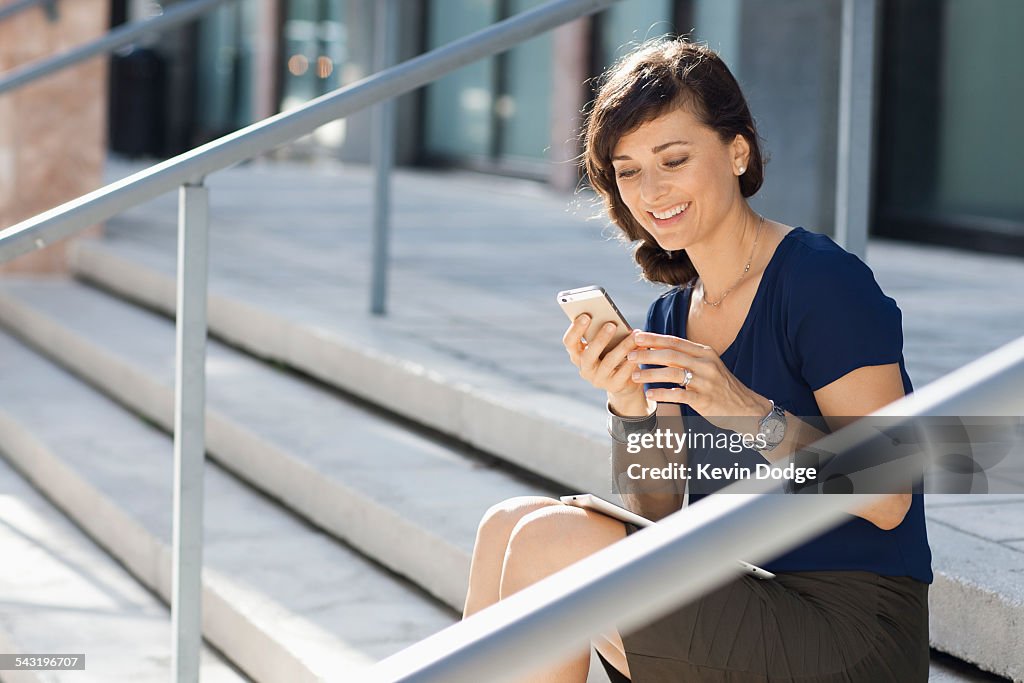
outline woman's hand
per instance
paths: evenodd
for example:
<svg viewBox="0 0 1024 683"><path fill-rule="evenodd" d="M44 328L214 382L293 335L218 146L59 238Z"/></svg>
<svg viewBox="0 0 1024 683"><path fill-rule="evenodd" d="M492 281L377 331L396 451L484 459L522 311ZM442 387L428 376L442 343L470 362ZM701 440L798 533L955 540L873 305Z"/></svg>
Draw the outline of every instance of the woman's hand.
<svg viewBox="0 0 1024 683"><path fill-rule="evenodd" d="M580 376L595 387L607 391L610 408L617 414L623 416L638 416L651 414L656 406L645 398L642 385L637 385L632 379L632 373L638 369L638 361L627 360L627 355L638 348L633 339L639 331L634 331L606 353L603 353L616 332L615 323L607 323L587 342L582 341L591 319L588 314L582 314L569 326L562 340L572 362L578 368Z"/></svg>
<svg viewBox="0 0 1024 683"><path fill-rule="evenodd" d="M638 348L628 353L626 362L665 366L659 368L637 369L632 371L631 380L641 387L646 383L672 383L680 386L671 388L652 388L646 392L647 398L659 402L686 404L715 425L742 433L756 433L760 420L771 411L771 402L745 386L727 369L712 347L674 336L642 332L634 335L634 342Z"/></svg>

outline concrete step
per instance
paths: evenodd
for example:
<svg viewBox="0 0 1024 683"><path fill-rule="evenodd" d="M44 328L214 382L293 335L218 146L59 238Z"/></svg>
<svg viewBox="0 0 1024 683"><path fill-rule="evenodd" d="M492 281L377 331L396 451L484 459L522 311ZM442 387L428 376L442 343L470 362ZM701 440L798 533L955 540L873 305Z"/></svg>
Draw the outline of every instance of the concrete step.
<svg viewBox="0 0 1024 683"><path fill-rule="evenodd" d="M491 504L516 495L547 494L551 491L521 481L459 448L415 432L306 379L286 373L218 343L208 345L207 449L220 464L319 526L461 610L467 586L470 555L478 521ZM139 414L171 432L173 421L175 336L173 322L73 281L7 280L0 292L0 319L29 342Z"/></svg>
<svg viewBox="0 0 1024 683"><path fill-rule="evenodd" d="M929 683L1004 683L1011 680L979 669L974 666L945 653L937 652L933 650L930 663Z"/></svg>
<svg viewBox="0 0 1024 683"><path fill-rule="evenodd" d="M931 638L944 652L1015 681L1024 681L1024 589L1024 554L959 529L939 519L937 514L929 519L928 530L936 573L935 582L930 590ZM937 507L936 513L947 512L977 520L986 508L996 504L973 501L948 508ZM1016 515L1016 537L1024 536L1024 496L1016 496L1017 501L1008 508Z"/></svg>
<svg viewBox="0 0 1024 683"><path fill-rule="evenodd" d="M0 555L4 560L0 565L0 652L14 654L84 654L84 671L0 671L0 681L32 683L41 682L165 683L171 676L171 621L167 608L24 480L0 458ZM203 683L234 683L250 680L230 666L219 654L204 646L201 653L200 672Z"/></svg>
<svg viewBox="0 0 1024 683"><path fill-rule="evenodd" d="M435 342L446 338L429 325L438 312L431 308L430 299L462 301L483 323L497 314L528 319L532 311L506 308L508 299L402 271L401 289L427 292L390 321L365 317L365 303L331 295L330 279L346 280L351 273L325 276L327 266L314 256L280 239L274 243L274 275L257 278L242 273L267 267L255 246L228 264L211 265L210 332L259 356L274 359L329 384L362 397L407 418L443 432L576 490L608 491L607 443L600 406L561 395L527 378L517 378L504 371L486 371L481 356L500 357L507 351L473 353L472 339L467 339L465 360L460 361L454 345L439 351ZM963 645L962 629L981 633L991 626L1015 634L1024 622L1024 581L1012 580L989 585L974 563L954 546L947 552L937 549L934 567L939 578L932 592L933 646L1003 675L1024 679L1024 659L1015 651ZM78 275L136 302L171 315L174 308L174 259L165 225L153 225L144 238L131 239L125 229L103 241L78 242L71 259ZM1019 578L1017 557L1005 557L1005 547L980 534L973 534L978 545L1011 564L992 569L1011 579ZM990 614L965 599L978 586L1001 608ZM477 344L494 344L494 335L478 339ZM444 321L459 329L449 314ZM960 519L974 519L970 509ZM429 332L417 336L420 324ZM393 297L397 305L407 297Z"/></svg>
<svg viewBox="0 0 1024 683"><path fill-rule="evenodd" d="M85 672L0 672L0 680L9 683L53 683L87 681L110 683L156 683L168 680L170 665L170 621L166 606L56 509L0 459L0 555L6 558L0 573L0 651L11 653L42 653L73 652L86 654L88 664ZM200 676L203 683L225 683L249 680L207 647L203 649ZM930 683L977 682L995 680L944 659L933 663ZM588 682L607 683L607 677L595 661ZM8 353L14 347L16 361L21 350L0 335L0 349ZM0 439L10 435L10 417L5 413ZM223 612L223 606L206 605L207 611Z"/></svg>
<svg viewBox="0 0 1024 683"><path fill-rule="evenodd" d="M365 265L347 261L336 277L325 278L327 263L307 264L308 254L282 240L257 247L275 251L274 273L262 274L256 262L247 267L244 255L235 255L221 267L210 267L209 328L218 338L261 358L277 361L391 412L579 491L609 491L608 444L600 412L595 405L552 390L552 386L584 388L571 365L560 357L557 365L532 367L538 341L531 337L494 339L493 334L481 331L477 315L536 322L537 312L506 297L473 292L433 279L406 274L395 286L414 295L395 297L404 314L395 318L366 318L364 301L352 299L349 288L330 284L360 277ZM140 305L172 315L175 304L175 263L173 246L165 253L134 241L80 241L72 248L71 263L77 275ZM552 331L547 341L557 345L566 322L552 302L553 316L546 320ZM467 319L460 324L445 311L457 300ZM310 282L302 281L306 272L315 272ZM239 244L238 251L258 248Z"/></svg>
<svg viewBox="0 0 1024 683"><path fill-rule="evenodd" d="M356 680L359 669L451 624L457 615L406 582L316 529L210 462L205 469L203 627L205 638L256 681ZM145 586L168 602L171 576L172 444L168 436L3 333L0 339L0 446L7 460Z"/></svg>

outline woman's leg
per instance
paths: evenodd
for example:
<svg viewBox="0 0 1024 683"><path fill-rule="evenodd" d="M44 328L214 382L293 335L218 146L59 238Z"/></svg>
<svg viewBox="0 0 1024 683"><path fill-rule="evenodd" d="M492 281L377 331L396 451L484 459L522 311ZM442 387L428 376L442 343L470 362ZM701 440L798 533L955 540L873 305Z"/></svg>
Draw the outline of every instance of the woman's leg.
<svg viewBox="0 0 1024 683"><path fill-rule="evenodd" d="M625 537L625 528L622 523L598 513L566 505L543 506L523 516L513 529L509 539L501 574L500 597L504 598ZM530 683L585 683L589 669L590 655L589 643L585 650L560 666L529 678ZM600 652L614 666L628 676L628 669L619 633L613 631L595 640Z"/></svg>
<svg viewBox="0 0 1024 683"><path fill-rule="evenodd" d="M503 564L508 544L514 528L524 516L546 507L563 505L558 500L537 496L522 496L505 500L491 507L484 515L478 528L471 564L469 585L463 614L464 618L498 601Z"/></svg>

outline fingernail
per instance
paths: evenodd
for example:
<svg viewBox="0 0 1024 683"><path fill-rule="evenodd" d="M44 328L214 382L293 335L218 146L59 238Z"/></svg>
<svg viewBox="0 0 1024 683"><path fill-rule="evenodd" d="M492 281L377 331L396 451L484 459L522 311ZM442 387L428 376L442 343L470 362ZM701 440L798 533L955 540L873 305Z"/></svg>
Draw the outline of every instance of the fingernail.
<svg viewBox="0 0 1024 683"><path fill-rule="evenodd" d="M640 372L635 370L632 374L632 379L636 380L640 379Z"/></svg>
<svg viewBox="0 0 1024 683"><path fill-rule="evenodd" d="M627 355L627 359L631 360L635 360L637 356L637 352L633 351L634 352L629 352Z"/></svg>
<svg viewBox="0 0 1024 683"><path fill-rule="evenodd" d="M585 324L591 322L591 318L588 314L584 314L580 316L580 320Z"/></svg>
<svg viewBox="0 0 1024 683"><path fill-rule="evenodd" d="M613 331L615 328L615 324L610 322L604 325L603 328L606 331Z"/></svg>
<svg viewBox="0 0 1024 683"><path fill-rule="evenodd" d="M640 333L642 334L637 334L635 338L636 342L647 342L647 338L644 334Z"/></svg>

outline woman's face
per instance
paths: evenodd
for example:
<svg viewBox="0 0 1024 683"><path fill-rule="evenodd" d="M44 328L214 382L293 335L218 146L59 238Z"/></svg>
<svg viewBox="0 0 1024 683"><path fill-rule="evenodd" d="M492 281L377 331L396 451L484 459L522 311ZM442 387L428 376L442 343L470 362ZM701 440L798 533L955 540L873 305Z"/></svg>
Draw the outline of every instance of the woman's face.
<svg viewBox="0 0 1024 683"><path fill-rule="evenodd" d="M702 123L685 108L680 107L648 122L620 138L613 151L612 159L618 189L623 200L637 222L666 250L686 249L710 236L742 199L737 179L740 169L746 166L750 148L742 136L727 144L722 142L716 132Z"/></svg>

